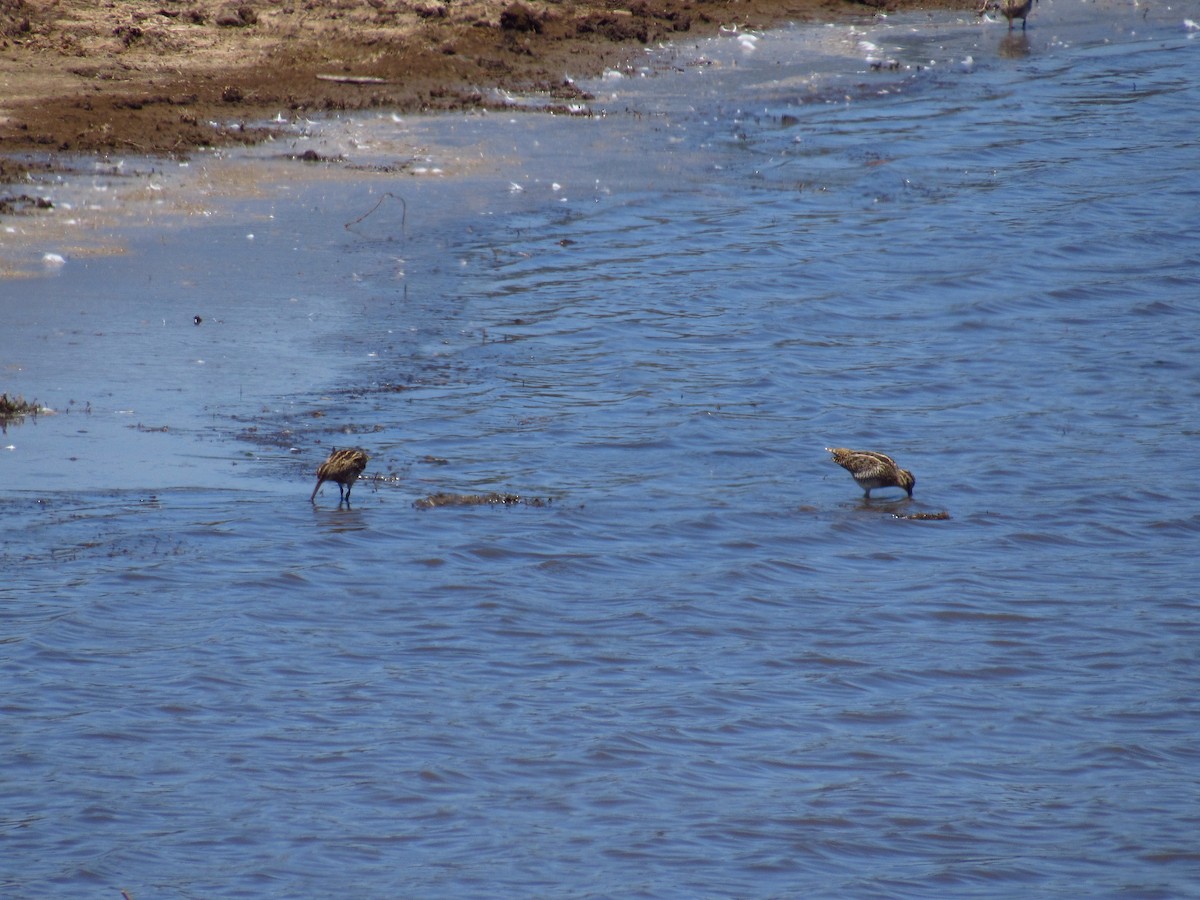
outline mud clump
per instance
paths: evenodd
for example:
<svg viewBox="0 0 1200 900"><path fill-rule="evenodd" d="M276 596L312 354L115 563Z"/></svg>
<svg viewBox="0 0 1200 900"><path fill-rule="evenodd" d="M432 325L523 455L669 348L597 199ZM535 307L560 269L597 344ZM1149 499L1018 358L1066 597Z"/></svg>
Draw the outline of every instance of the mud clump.
<svg viewBox="0 0 1200 900"><path fill-rule="evenodd" d="M0 196L0 215L8 215L25 214L38 210L46 210L53 209L54 205L49 199L42 197L37 197L26 194L6 195Z"/></svg>
<svg viewBox="0 0 1200 900"><path fill-rule="evenodd" d="M32 402L25 401L22 396L11 396L3 392L0 396L0 428L6 428L10 424L20 424L26 416L35 417L44 410L36 401Z"/></svg>
<svg viewBox="0 0 1200 900"><path fill-rule="evenodd" d="M505 31L543 33L544 29L542 19L533 10L518 1L510 6L501 13L499 21L501 29Z"/></svg>

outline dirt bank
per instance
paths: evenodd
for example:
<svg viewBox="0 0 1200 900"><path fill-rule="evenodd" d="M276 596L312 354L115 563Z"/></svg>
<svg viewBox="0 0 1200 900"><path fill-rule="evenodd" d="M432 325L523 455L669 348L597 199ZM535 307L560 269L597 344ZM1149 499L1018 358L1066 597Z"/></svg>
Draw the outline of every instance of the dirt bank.
<svg viewBox="0 0 1200 900"><path fill-rule="evenodd" d="M707 35L723 25L761 28L788 21L837 20L872 15L886 7L966 7L964 0L571 0L249 0L239 3L226 0L0 0L0 153L11 156L26 151L183 153L198 146L256 141L263 133L250 125L273 116L383 107L405 111L450 109L496 104L494 88L544 91L548 102L572 99L575 90L563 76L588 77L634 56L643 45L688 35Z"/></svg>

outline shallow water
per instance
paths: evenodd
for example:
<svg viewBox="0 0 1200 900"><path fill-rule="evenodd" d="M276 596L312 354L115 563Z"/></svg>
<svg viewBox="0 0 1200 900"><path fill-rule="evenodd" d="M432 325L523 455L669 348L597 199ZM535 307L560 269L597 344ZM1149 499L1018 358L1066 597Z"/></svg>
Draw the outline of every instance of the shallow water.
<svg viewBox="0 0 1200 900"><path fill-rule="evenodd" d="M13 257L28 269L70 239L65 265L0 284L2 386L59 411L8 427L0 455L4 640L0 884L12 896L445 896L1184 896L1198 893L1197 639L1200 635L1194 327L1200 299L1196 8L1055 3L1039 4L1024 38L967 16L903 16L854 27L810 27L676 48L596 84L591 116L484 116L313 123L284 149L346 156L344 165L264 164L286 143L148 176L156 193L112 202L115 181L63 184L60 194L120 224L88 235L25 234ZM914 501L883 492L868 504L823 446L884 449L918 476ZM374 457L349 509L327 488L311 507L312 471L331 445L364 445ZM424 494L499 490L551 501L546 506L414 509Z"/></svg>

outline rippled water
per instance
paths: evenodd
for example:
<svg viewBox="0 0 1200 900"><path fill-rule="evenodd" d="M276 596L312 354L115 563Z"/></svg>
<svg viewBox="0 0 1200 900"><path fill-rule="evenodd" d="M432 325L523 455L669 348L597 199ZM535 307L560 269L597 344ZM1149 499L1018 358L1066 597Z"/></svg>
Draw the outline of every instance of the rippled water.
<svg viewBox="0 0 1200 900"><path fill-rule="evenodd" d="M1180 896L1200 894L1198 505L1195 326L1200 300L1196 5L1142 8L1046 0L1023 37L964 16L904 16L856 27L809 27L676 49L596 85L591 117L497 116L328 123L294 140L352 164L301 169L242 159L198 161L215 184L125 226L117 254L75 255L56 274L1 284L3 386L60 410L8 428L0 461L4 492L0 881L7 896L624 896ZM868 504L823 446L884 449L918 476L914 501L883 492ZM362 444L374 458L348 509L327 489L310 507L311 473L330 445ZM412 501L437 491L495 491L550 501L545 505L417 510Z"/></svg>

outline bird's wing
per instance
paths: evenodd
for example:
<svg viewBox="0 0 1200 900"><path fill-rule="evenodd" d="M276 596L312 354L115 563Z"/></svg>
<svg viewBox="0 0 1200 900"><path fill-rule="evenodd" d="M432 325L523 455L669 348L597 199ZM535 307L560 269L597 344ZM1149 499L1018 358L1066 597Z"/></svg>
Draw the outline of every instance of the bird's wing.
<svg viewBox="0 0 1200 900"><path fill-rule="evenodd" d="M855 453L848 462L847 468L853 467L851 470L860 475L870 477L880 477L894 473L897 467L894 461L887 455L871 451L861 451Z"/></svg>

